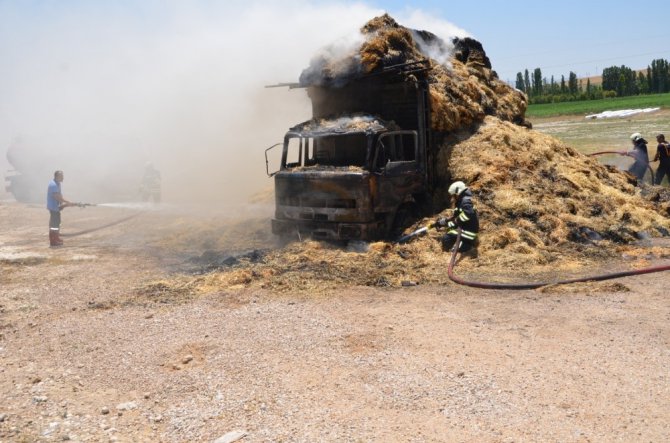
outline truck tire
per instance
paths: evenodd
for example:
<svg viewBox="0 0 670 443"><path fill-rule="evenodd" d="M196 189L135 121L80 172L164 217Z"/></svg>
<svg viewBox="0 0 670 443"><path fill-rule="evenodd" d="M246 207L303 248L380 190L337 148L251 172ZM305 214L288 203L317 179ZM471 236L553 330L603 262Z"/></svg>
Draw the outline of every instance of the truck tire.
<svg viewBox="0 0 670 443"><path fill-rule="evenodd" d="M389 240L394 240L400 237L405 229L410 226L419 219L419 209L416 203L405 203L400 206L396 212L388 234Z"/></svg>

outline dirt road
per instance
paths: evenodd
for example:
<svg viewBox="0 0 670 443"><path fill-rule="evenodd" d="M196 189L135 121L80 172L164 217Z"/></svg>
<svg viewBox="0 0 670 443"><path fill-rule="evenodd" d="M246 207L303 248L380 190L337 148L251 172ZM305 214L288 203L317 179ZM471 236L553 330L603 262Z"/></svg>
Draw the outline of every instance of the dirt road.
<svg viewBox="0 0 670 443"><path fill-rule="evenodd" d="M64 232L93 231L66 238L65 248L47 248L47 212L43 208L3 202L0 209L0 442L64 441L175 442L211 442L233 431L244 431L242 442L283 441L311 442L318 441L669 441L670 435L670 303L666 273L545 291L484 291L455 285L397 288L343 287L325 296L243 289L180 297L156 292L157 283L202 248L191 242L189 250L171 251L157 246L157 239L181 235L204 222L193 215L156 210L105 228L96 228L135 214L133 209L89 208L64 213Z"/></svg>

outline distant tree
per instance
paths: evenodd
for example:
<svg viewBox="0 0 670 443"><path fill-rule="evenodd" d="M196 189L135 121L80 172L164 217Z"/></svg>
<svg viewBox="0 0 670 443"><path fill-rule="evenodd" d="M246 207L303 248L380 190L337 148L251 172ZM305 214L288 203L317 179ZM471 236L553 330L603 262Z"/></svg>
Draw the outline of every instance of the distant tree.
<svg viewBox="0 0 670 443"><path fill-rule="evenodd" d="M621 89L622 93L621 95L625 96L636 95L639 91L637 85L637 73L630 68L622 65L621 68L621 73L622 79L620 79L621 84L622 82Z"/></svg>
<svg viewBox="0 0 670 443"><path fill-rule="evenodd" d="M560 90L561 94L565 94L567 93L567 89L564 75L561 76L561 81Z"/></svg>
<svg viewBox="0 0 670 443"><path fill-rule="evenodd" d="M603 90L608 91L612 91L616 90L618 83L618 67L614 66L603 69L602 76L601 75L602 80L602 84Z"/></svg>
<svg viewBox="0 0 670 443"><path fill-rule="evenodd" d="M659 80L658 91L664 93L670 91L670 78L668 70L669 70L669 65L667 60L663 59L658 59Z"/></svg>
<svg viewBox="0 0 670 443"><path fill-rule="evenodd" d="M649 87L647 78L643 72L639 72L637 78L637 88L640 94L648 94L649 92Z"/></svg>
<svg viewBox="0 0 670 443"><path fill-rule="evenodd" d="M549 78L542 77L541 68L535 68L531 74L526 68L522 76L520 71L516 77L516 84L518 89L525 91L529 98L529 103L535 104L577 100L585 100L644 94L670 92L670 63L665 59L655 59L647 66L646 71L637 72L624 65L607 67L602 72L602 81L600 85L593 85L589 79L577 79L577 75L571 71L566 82L565 76L561 75L560 84L553 75Z"/></svg>
<svg viewBox="0 0 670 443"><path fill-rule="evenodd" d="M655 93L659 92L659 72L657 60L652 60L651 64L650 85L650 92Z"/></svg>
<svg viewBox="0 0 670 443"><path fill-rule="evenodd" d="M531 94L531 85L530 80L529 73L528 69L525 69L524 76L524 83L525 87L524 89L527 95L530 96Z"/></svg>
<svg viewBox="0 0 670 443"><path fill-rule="evenodd" d="M670 91L670 74L668 61L664 59L657 59L653 60L648 68L647 80L649 84L649 93L662 93Z"/></svg>
<svg viewBox="0 0 670 443"><path fill-rule="evenodd" d="M515 85L516 89L517 89L523 92L526 92L525 84L522 73L518 72L516 76L516 81Z"/></svg>
<svg viewBox="0 0 670 443"><path fill-rule="evenodd" d="M568 87L569 93L575 96L578 92L578 88L577 77L575 73L571 71L569 74Z"/></svg>
<svg viewBox="0 0 670 443"><path fill-rule="evenodd" d="M542 95L543 89L542 76L541 69L536 67L533 73L533 95L537 96Z"/></svg>
<svg viewBox="0 0 670 443"><path fill-rule="evenodd" d="M554 77L552 74L550 82L548 94L556 95L558 92L557 84L556 83Z"/></svg>
<svg viewBox="0 0 670 443"><path fill-rule="evenodd" d="M629 68L623 65L619 67L615 66L604 68L602 76L602 84L603 90L610 91L616 91L619 96L635 94L635 90L634 83L635 83L634 72Z"/></svg>

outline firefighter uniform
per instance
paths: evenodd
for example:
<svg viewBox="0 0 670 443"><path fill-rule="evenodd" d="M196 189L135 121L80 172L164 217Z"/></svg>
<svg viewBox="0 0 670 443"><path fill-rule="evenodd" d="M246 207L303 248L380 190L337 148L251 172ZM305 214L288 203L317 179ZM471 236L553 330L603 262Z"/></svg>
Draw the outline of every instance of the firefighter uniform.
<svg viewBox="0 0 670 443"><path fill-rule="evenodd" d="M140 190L142 201L147 202L152 199L156 203L160 203L161 199L161 176L159 171L154 167L152 163L148 163L146 166Z"/></svg>
<svg viewBox="0 0 670 443"><path fill-rule="evenodd" d="M463 252L471 250L475 245L479 229L479 222L477 213L472 201L472 194L470 190L466 188L457 195L456 209L453 216L450 220L440 219L437 223L447 228L447 232L442 239L442 243L445 250L451 250L455 243L458 233L458 228L461 227L461 245L458 251Z"/></svg>

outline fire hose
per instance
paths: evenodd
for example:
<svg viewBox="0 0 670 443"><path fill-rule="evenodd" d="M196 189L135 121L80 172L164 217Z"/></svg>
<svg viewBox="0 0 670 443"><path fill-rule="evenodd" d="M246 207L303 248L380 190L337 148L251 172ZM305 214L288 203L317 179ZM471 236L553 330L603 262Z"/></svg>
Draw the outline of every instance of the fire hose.
<svg viewBox="0 0 670 443"><path fill-rule="evenodd" d="M112 222L99 226L75 232L69 233L61 233L60 235L64 237L72 237L81 235L86 234L100 230L125 222L136 217L142 213L135 213ZM83 208L91 206L97 206L96 204L88 203L82 203L78 202L76 203L72 203L62 206L63 210L66 207L76 207Z"/></svg>
<svg viewBox="0 0 670 443"><path fill-rule="evenodd" d="M69 233L61 233L60 235L63 237L72 237L90 233L104 229L130 220L142 214L140 213L136 213L109 223L99 226L75 232Z"/></svg>
<svg viewBox="0 0 670 443"><path fill-rule="evenodd" d="M588 154L588 156L594 156L610 154L614 154L623 156L627 156L637 160L636 156L628 152L624 151L599 151L601 152L597 152ZM653 170L649 164L650 163L647 163L647 167L651 175L651 182L653 185L655 181L654 178L654 174Z"/></svg>
<svg viewBox="0 0 670 443"><path fill-rule="evenodd" d="M600 281L636 275L640 275L665 271L670 270L670 265L664 265L639 269L635 270L607 273L598 275L562 280L542 282L522 283L496 283L482 282L466 280L455 275L454 270L456 263L456 259L461 243L461 228L457 227L457 237L453 247L450 262L448 268L448 277L455 283L476 288L489 289L512 289L516 290L525 289L536 289L544 286L576 283L592 281ZM430 223L430 224L401 237L395 243L405 243L412 239L427 233L429 229L436 227L436 223Z"/></svg>
<svg viewBox="0 0 670 443"><path fill-rule="evenodd" d="M451 280L458 284L477 288L490 289L535 289L543 286L565 284L593 281L601 281L629 276L646 274L670 270L670 265L665 265L645 268L634 270L609 273L599 275L547 282L521 283L490 283L465 280L454 275L454 270L456 263L456 259L461 242L461 228L459 227L448 269L448 275Z"/></svg>

